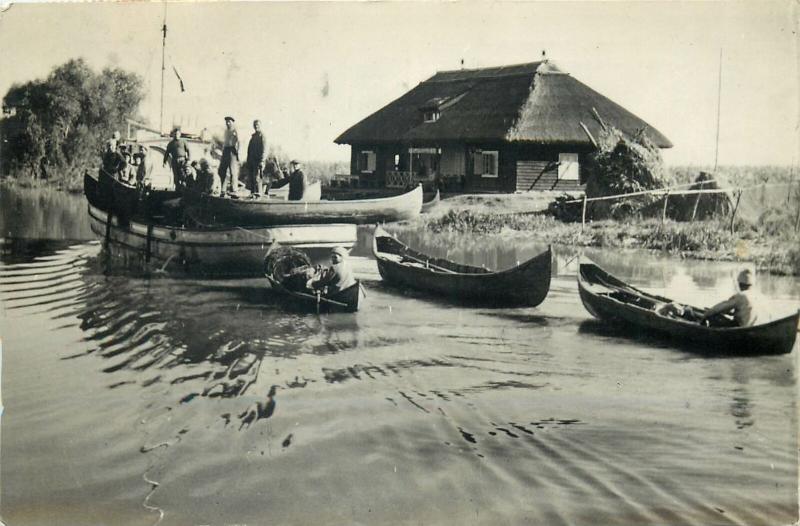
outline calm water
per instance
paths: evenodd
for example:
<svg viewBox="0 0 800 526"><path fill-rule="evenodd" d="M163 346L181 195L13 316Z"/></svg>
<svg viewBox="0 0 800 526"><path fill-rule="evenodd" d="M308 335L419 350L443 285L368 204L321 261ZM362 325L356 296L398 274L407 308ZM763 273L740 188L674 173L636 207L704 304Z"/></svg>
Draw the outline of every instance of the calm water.
<svg viewBox="0 0 800 526"><path fill-rule="evenodd" d="M469 309L384 286L368 254L366 230L352 260L367 289L366 307L356 315L305 315L283 310L258 280L202 280L163 275L147 278L105 272L98 243L91 240L81 197L0 189L2 248L0 259L0 321L3 397L0 513L6 525L23 525L352 524L777 525L797 521L796 348L790 356L710 359L644 337L630 339L593 321L578 300L571 252L562 248L549 297L536 309ZM634 253L594 252L596 261L635 284L707 305L731 292L736 265L679 261ZM420 233L404 237L427 251L503 269L543 248L496 238L474 239ZM769 312L788 313L800 303L800 285L796 279L759 277ZM260 401L267 416L248 425L244 412Z"/></svg>

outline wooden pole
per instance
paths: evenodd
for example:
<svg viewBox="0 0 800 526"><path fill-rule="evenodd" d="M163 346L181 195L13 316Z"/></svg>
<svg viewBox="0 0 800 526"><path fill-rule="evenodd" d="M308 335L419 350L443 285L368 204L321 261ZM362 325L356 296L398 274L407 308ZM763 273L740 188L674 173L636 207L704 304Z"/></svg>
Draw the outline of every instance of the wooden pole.
<svg viewBox="0 0 800 526"><path fill-rule="evenodd" d="M666 218L667 205L668 203L669 192L668 190L665 194L664 199L664 203L662 211L662 217L661 221L662 227L664 223Z"/></svg>
<svg viewBox="0 0 800 526"><path fill-rule="evenodd" d="M735 217L738 207L742 193L742 190L738 190L737 197L735 205L732 211L730 225L730 229L732 235L734 232L734 223Z"/></svg>
<svg viewBox="0 0 800 526"><path fill-rule="evenodd" d="M722 69L722 49L720 49L719 75L718 82L718 98L716 140L715 152L714 171L715 175L717 170L718 164L718 150L719 140L720 120L721 98L721 91Z"/></svg>
<svg viewBox="0 0 800 526"><path fill-rule="evenodd" d="M583 232L585 225L586 215L587 201L587 197L585 193L584 196L582 210L582 226L581 231Z"/></svg>
<svg viewBox="0 0 800 526"><path fill-rule="evenodd" d="M696 197L696 198L690 222L694 222L696 215L701 194L699 192ZM701 181L699 190L703 190L704 181Z"/></svg>
<svg viewBox="0 0 800 526"><path fill-rule="evenodd" d="M160 105L160 113L159 130L162 134L164 132L163 121L164 95L164 85L165 63L165 52L167 29L166 21L167 9L167 3L165 0L164 5L164 15L162 27L162 50L161 73L161 82Z"/></svg>

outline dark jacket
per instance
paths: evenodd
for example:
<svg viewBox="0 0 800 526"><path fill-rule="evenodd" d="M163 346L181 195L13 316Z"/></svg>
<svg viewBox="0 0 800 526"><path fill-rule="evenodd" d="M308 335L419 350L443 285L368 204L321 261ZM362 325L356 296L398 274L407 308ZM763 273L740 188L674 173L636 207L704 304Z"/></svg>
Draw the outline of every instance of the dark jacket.
<svg viewBox="0 0 800 526"><path fill-rule="evenodd" d="M251 167L255 167L266 161L267 154L267 150L265 138L262 132L254 132L251 137L248 147L247 154L247 164Z"/></svg>
<svg viewBox="0 0 800 526"><path fill-rule="evenodd" d="M289 186L288 200L292 201L301 200L303 199L307 186L306 176L299 168L287 177L273 185L273 188L279 188L288 184Z"/></svg>

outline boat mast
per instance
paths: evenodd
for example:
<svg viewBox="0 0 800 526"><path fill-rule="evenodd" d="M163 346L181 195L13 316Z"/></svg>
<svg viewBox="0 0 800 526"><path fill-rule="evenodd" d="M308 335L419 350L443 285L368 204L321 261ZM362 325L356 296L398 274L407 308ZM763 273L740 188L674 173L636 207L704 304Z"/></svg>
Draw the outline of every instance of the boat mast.
<svg viewBox="0 0 800 526"><path fill-rule="evenodd" d="M719 69L718 86L718 97L717 120L716 139L714 168L713 173L716 173L718 162L719 133L720 131L720 118L721 96L722 63L722 49L720 49Z"/></svg>
<svg viewBox="0 0 800 526"><path fill-rule="evenodd" d="M162 52L161 75L161 83L160 106L160 117L159 132L163 133L164 129L163 124L164 96L164 84L165 62L165 51L167 30L166 21L167 0L164 0L164 14L162 28Z"/></svg>

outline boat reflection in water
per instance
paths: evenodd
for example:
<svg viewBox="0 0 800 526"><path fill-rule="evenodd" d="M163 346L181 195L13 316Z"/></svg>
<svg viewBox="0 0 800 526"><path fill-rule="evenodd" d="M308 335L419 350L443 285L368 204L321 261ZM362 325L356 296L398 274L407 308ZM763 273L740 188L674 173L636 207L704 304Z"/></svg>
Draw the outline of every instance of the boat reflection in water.
<svg viewBox="0 0 800 526"><path fill-rule="evenodd" d="M263 360L293 359L302 354L328 354L359 346L358 319L352 314L318 316L299 314L285 309L268 289L263 279L215 280L194 280L183 277L139 278L124 274L103 275L105 268L102 255L88 258L76 314L88 346L85 351L69 355L62 359L78 359L90 355L103 358L102 372L113 374L115 379L110 387L136 383L143 389L155 389L166 386L177 404L187 404L198 398L234 398L247 396L240 405L239 418L253 420L248 414L248 405L266 401L266 390L275 384L275 369L264 369ZM302 386L304 379L299 377L280 387L287 388ZM272 387L270 399L274 407L276 392ZM232 416L220 415L227 422Z"/></svg>

